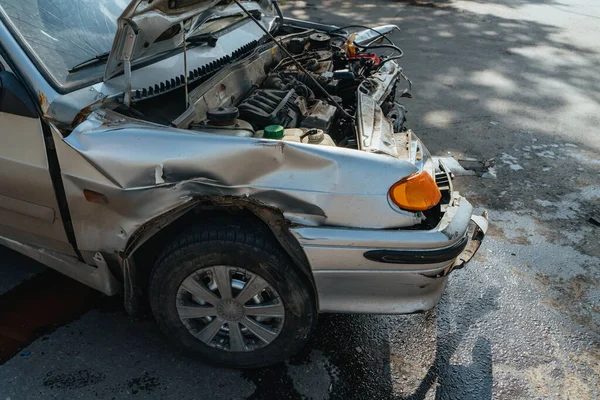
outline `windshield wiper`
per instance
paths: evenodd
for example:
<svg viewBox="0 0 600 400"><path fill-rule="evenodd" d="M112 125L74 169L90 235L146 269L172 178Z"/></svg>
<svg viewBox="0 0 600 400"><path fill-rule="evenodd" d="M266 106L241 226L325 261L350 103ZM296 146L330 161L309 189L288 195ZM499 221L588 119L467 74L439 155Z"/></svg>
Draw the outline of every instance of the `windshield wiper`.
<svg viewBox="0 0 600 400"><path fill-rule="evenodd" d="M106 53L99 54L72 67L67 72L72 73L90 66L105 62L109 58L110 52L104 52ZM218 37L212 34L202 34L197 36L188 37L186 41L192 45L199 45L206 44L212 47L216 46L218 39Z"/></svg>
<svg viewBox="0 0 600 400"><path fill-rule="evenodd" d="M84 61L74 66L68 70L69 74L85 68L89 66L95 65L106 61L109 58L110 52L107 52L100 54L90 59Z"/></svg>

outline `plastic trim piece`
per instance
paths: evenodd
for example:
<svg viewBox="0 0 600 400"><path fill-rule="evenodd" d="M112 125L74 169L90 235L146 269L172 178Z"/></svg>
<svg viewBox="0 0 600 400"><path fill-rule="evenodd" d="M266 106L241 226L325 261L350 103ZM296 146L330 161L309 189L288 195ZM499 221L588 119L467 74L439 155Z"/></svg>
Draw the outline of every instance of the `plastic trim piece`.
<svg viewBox="0 0 600 400"><path fill-rule="evenodd" d="M400 264L428 264L437 263L454 260L461 254L467 245L469 237L465 236L454 244L446 248L439 249L407 250L374 250L364 253L364 257L372 261L385 263Z"/></svg>

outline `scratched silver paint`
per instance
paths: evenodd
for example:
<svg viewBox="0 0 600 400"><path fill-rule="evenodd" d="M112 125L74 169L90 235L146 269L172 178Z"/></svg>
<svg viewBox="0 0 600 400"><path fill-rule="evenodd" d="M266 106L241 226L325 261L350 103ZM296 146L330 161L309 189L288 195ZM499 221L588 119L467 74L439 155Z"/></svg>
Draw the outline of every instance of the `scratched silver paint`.
<svg viewBox="0 0 600 400"><path fill-rule="evenodd" d="M291 232L312 268L321 311L377 313L407 313L431 308L439 301L446 284L446 277L434 277L453 265L453 261L424 265L381 264L364 259L363 252L375 249L433 249L451 246L466 235L473 208L455 192L444 206L445 216L434 230L407 230L423 221L424 215L398 209L388 198L389 187L400 180L422 170L432 173L437 164L417 137L411 132L396 134L380 107L401 74L401 68L392 61L361 85L357 115L360 150L233 136L217 129L185 129L203 120L207 108L229 104L264 77L264 66L282 56L273 45L261 46L248 58L226 67L190 94L190 107L169 127L127 117L112 110L121 102L129 104L133 90L180 75L181 54L130 72L127 64L144 57L147 42L151 46L166 28L190 19L192 26L214 15L234 15L240 11L232 5L217 6L217 1L175 12L169 11L165 0L149 3L135 0L123 12L102 83L61 96L39 83L43 79L20 54L26 81L36 90L50 90L43 93L47 103L42 109L51 128L77 245L86 264L98 266L98 258L118 263L123 270L129 271L131 253L150 236L144 232L155 232L193 208L200 198L224 198L249 200L273 213L280 213L292 227ZM188 60L192 65L228 55L238 46L263 37L257 26L242 24L219 39L218 47L190 49ZM82 278L80 261L65 258L60 265L62 272L109 294L116 292L113 279L109 291L103 278ZM84 189L100 193L105 201L89 202L83 195ZM269 4L261 21L269 28L274 24ZM15 244L13 248L26 253L44 253ZM251 2L250 8L256 9L269 2ZM184 39L178 34L171 46ZM50 265L49 260L42 257L40 261Z"/></svg>
<svg viewBox="0 0 600 400"><path fill-rule="evenodd" d="M185 205L202 196L219 196L248 197L282 211L286 219L301 226L294 229L311 262L324 311L384 312L397 313L431 308L437 303L445 286L445 280L422 277L418 272L443 270L449 263L424 266L410 270L401 264L383 274L379 265L365 260L362 254L367 248L447 247L464 235L473 209L465 200L456 197L456 207L450 207L438 231L387 231L382 229L409 227L420 221L416 214L391 208L386 193L396 181L415 172L417 168L407 161L362 151L251 138L234 137L172 128L131 120L111 111L95 112L62 141L57 138L57 150L61 161L64 184L69 199L72 220L79 247L84 252L122 253L138 229L162 214ZM107 195L108 204L96 204L85 201L81 195L84 188ZM357 296L360 282L365 283L362 303L347 302L349 296ZM343 247L334 248L340 237L345 241ZM322 228L327 226L337 227L337 232ZM406 301L399 300L398 292L406 296ZM384 290L372 291L373 286Z"/></svg>
<svg viewBox="0 0 600 400"><path fill-rule="evenodd" d="M68 196L78 198L83 188L105 193L110 201L107 205L100 205L91 222L88 202L82 201L70 205L77 235L82 237L78 245L86 251L101 245L104 251L123 249L129 237L143 223L198 196L210 195L248 197L281 209L288 221L309 226L331 226L380 229L409 227L421 220L413 213L394 209L388 203L387 192L396 181L417 171L415 166L403 160L349 149L307 145L262 139L233 137L165 127L127 119L111 111L95 112L58 146L59 156L64 164L62 170ZM105 236L85 238L89 224L106 226ZM94 168L80 168L83 162Z"/></svg>

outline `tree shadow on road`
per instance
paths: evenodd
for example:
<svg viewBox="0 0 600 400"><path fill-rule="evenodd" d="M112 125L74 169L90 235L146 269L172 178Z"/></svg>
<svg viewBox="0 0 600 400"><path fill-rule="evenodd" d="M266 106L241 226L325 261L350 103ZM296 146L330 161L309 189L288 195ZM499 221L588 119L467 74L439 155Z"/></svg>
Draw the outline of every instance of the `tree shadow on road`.
<svg viewBox="0 0 600 400"><path fill-rule="evenodd" d="M476 299L457 298L457 301L464 302L457 314L453 312L449 316L444 314L444 309L440 310L441 315L438 320L436 347L434 361L414 393L400 398L405 399L416 400L425 399L429 391L437 384L435 392L435 399L441 400L454 398L480 400L492 399L492 353L490 340L482 336L478 337L473 347L471 364L465 365L453 365L451 360L472 325L492 311L497 310L496 300L498 296L498 290L490 287L482 296ZM449 320L456 321L456 327L452 329Z"/></svg>
<svg viewBox="0 0 600 400"><path fill-rule="evenodd" d="M329 399L424 399L435 386L435 399L459 398L483 400L492 398L492 366L491 345L488 338L478 337L472 351L472 361L467 365L454 365L452 359L470 328L487 314L497 309L496 301L498 290L491 288L481 295L456 298L452 301L461 302L459 310L453 310L451 306L443 301L438 309L419 315L397 317L357 315L324 315L320 318L315 338L304 356L299 357L299 361L310 362L310 354L316 350L322 352L332 365L329 372L333 378ZM393 364L414 364L414 360L408 360L404 357L421 358L420 364L427 363L430 354L396 356L390 336L397 342L411 342L419 346L419 351L430 350L433 354L433 362L411 394L400 396L396 394L402 377L396 375ZM418 371L406 371L402 372L416 377Z"/></svg>

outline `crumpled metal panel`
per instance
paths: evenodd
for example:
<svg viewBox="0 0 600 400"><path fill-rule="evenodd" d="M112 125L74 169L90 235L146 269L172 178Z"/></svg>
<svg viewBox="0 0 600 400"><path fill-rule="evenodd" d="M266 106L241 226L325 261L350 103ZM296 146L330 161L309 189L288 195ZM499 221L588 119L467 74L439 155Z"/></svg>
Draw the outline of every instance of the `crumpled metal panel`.
<svg viewBox="0 0 600 400"><path fill-rule="evenodd" d="M358 96L357 111L357 125L359 136L359 141L360 149L371 152L387 154L396 157L398 156L392 123L385 117L382 110L372 97L359 91Z"/></svg>
<svg viewBox="0 0 600 400"><path fill-rule="evenodd" d="M387 192L395 182L418 171L415 166L406 161L349 149L293 143L263 139L223 136L176 129L129 120L115 113L107 111L93 114L57 146L75 231L81 250L122 250L133 233L145 222L200 196L228 196L253 199L279 209L290 222L308 226L328 226L370 228L398 228L411 226L419 222L413 213L393 209L388 202ZM83 188L106 194L108 205L87 202L82 194Z"/></svg>
<svg viewBox="0 0 600 400"><path fill-rule="evenodd" d="M394 130L392 124L386 117L380 107L382 103L389 95L394 87L393 83L396 81L401 72L400 67L392 61L385 64L383 68L371 77L362 82L358 89L357 120L357 125L359 136L359 145L361 149L366 151L387 154L396 157L398 156L394 135Z"/></svg>

